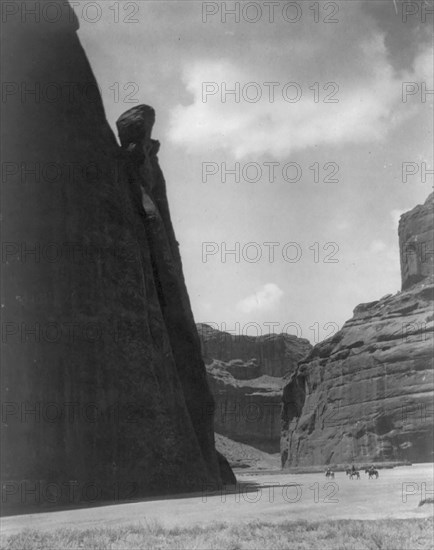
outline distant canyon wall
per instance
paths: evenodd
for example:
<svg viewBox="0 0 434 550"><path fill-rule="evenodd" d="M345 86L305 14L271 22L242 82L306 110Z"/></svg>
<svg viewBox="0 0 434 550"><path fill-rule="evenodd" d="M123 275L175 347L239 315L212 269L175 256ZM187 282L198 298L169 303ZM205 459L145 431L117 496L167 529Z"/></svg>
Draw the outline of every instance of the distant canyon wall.
<svg viewBox="0 0 434 550"><path fill-rule="evenodd" d="M298 362L311 350L312 346L308 340L287 334L268 334L260 336L236 335L215 329L209 325L201 323L197 325L201 343L202 354L206 364L215 359L228 363L233 360L240 360L245 366L240 368L248 368L249 361L253 360L257 364L255 375L266 375L274 377L282 377L295 368ZM237 376L242 377L242 370Z"/></svg>
<svg viewBox="0 0 434 550"><path fill-rule="evenodd" d="M307 340L284 334L271 334L258 337L235 335L219 331L205 324L198 324L198 330L201 342L202 354L205 360L210 388L216 401L216 407L214 420L216 432L269 453L278 453L280 436L281 394L284 374L294 372L298 362L313 348Z"/></svg>

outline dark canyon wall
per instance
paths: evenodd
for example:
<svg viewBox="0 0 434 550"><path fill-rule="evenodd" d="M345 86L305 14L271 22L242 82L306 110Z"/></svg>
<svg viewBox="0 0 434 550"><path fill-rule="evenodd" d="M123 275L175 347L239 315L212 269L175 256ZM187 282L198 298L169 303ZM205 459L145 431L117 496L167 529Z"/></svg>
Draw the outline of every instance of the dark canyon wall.
<svg viewBox="0 0 434 550"><path fill-rule="evenodd" d="M163 175L157 162L158 142L151 139L153 110L142 105L126 113L118 122L122 148L118 144L106 120L96 82L76 34L78 23L65 1L58 2L62 16L55 24L22 17L19 10L6 18L3 28L5 40L3 79L8 88L2 104L3 202L5 211L2 238L2 479L5 504L52 504L82 500L113 499L202 488L203 484L234 480L226 461L215 452L213 425L214 402L207 383L199 342L182 273L181 261L170 218Z"/></svg>
<svg viewBox="0 0 434 550"><path fill-rule="evenodd" d="M434 284L432 258L425 252L433 250L433 194L426 201L401 217L399 228L403 290L395 295L388 295L377 301L357 306L352 317L337 334L315 346L307 358L300 362L296 372L289 376L283 392L281 455L283 466L295 466L380 460L407 460L419 462L433 461L434 392L433 359L434 313Z"/></svg>

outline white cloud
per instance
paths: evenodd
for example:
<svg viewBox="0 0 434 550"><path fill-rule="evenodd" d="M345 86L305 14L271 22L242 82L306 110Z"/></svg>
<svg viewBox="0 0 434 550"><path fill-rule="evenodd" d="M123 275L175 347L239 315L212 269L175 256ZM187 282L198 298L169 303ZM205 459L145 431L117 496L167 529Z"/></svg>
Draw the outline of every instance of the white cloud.
<svg viewBox="0 0 434 550"><path fill-rule="evenodd" d="M420 106L415 102L402 103L402 82L427 80L432 73L430 51L423 51L415 60L412 73L396 73L390 64L382 35L378 33L374 39L362 45L363 67L357 72L339 78L339 74L334 73L335 83L324 90L322 82L319 88L319 101L315 103L313 90L309 89L310 81L298 82L301 90L300 100L295 103L288 102L283 98L285 84L294 79L288 78L290 71L281 59L276 61L275 95L274 102L269 101L271 87L264 84L271 78L258 79L258 67L252 72L242 62L197 60L184 69L183 78L186 89L193 95L193 103L187 106L179 105L172 110L169 137L172 141L186 147L190 153L202 153L217 150L227 151L239 159L252 155L269 154L277 158L287 158L288 153L322 144L340 145L384 140L390 130L404 120L412 116ZM237 103L232 95L222 93L224 82L228 90L233 89L239 82L240 97ZM296 89L292 87L286 89L286 97L295 97ZM329 93L332 99L338 99L339 103L327 103L323 101ZM213 92L203 96L204 83L209 83L207 90ZM244 98L254 99L257 92L260 99L255 102L249 102ZM245 88L248 82L257 83Z"/></svg>
<svg viewBox="0 0 434 550"><path fill-rule="evenodd" d="M267 311L277 306L280 300L283 295L283 291L274 283L267 283L260 289L256 293L249 296L237 303L236 308L244 313L250 313L254 311Z"/></svg>

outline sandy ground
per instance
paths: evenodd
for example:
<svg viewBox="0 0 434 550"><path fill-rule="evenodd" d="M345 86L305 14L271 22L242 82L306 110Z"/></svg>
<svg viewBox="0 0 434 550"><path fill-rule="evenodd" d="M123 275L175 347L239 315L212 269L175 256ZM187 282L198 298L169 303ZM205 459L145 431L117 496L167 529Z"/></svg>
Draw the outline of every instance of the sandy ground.
<svg viewBox="0 0 434 550"><path fill-rule="evenodd" d="M433 497L433 464L421 464L408 467L381 470L379 480L370 480L362 471L360 480L349 480L344 473L338 472L334 480L328 481L323 474L259 474L236 472L239 483L237 490L156 499L143 499L139 501L66 510L2 517L1 526L2 536L16 533L25 528L48 530L59 528L87 528L141 523L145 524L156 521L165 526L191 526L219 521L240 523L255 520L278 522L285 520L298 520L319 521L335 519L423 518L433 514L433 505L417 506L421 500Z"/></svg>

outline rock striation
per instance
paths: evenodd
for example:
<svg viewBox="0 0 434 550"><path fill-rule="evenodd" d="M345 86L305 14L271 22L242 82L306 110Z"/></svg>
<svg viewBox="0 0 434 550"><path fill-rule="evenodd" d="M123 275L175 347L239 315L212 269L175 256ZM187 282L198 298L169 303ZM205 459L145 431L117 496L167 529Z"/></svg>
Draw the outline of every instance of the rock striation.
<svg viewBox="0 0 434 550"><path fill-rule="evenodd" d="M299 361L313 348L308 340L287 334L267 334L259 336L239 335L218 330L207 324L199 323L197 326L201 342L202 355L207 365L215 359L228 363L232 362L232 367L227 367L232 373L239 365L237 378L242 378L241 369L251 370L251 374L245 374L246 378L253 378L259 374L282 378L286 374L294 369Z"/></svg>
<svg viewBox="0 0 434 550"><path fill-rule="evenodd" d="M287 377L283 393L281 454L282 467L370 461L408 460L414 462L433 461L434 391L433 359L434 313L434 283L432 263L425 251L432 250L433 209L431 195L424 205L418 206L401 217L399 228L403 290L395 295L388 295L377 301L357 306L351 319L332 337L316 345L308 356L300 362L295 372ZM408 250L407 243L417 243L418 247Z"/></svg>
<svg viewBox="0 0 434 550"><path fill-rule="evenodd" d="M157 158L159 143L150 137L155 114L151 106L136 106L118 120L121 148L109 127L94 76L77 37L78 21L66 2L56 2L60 17L56 22L30 17L24 20L18 10L12 10L2 28L8 45L3 77L9 85L2 106L3 126L8 132L3 150L4 172L2 193L5 207L2 250L2 433L1 468L4 505L59 504L106 499L113 500L149 495L201 489L203 484L235 481L227 461L215 449L213 425L214 400L208 386L199 341L182 272L182 264L169 213L165 182Z"/></svg>
<svg viewBox="0 0 434 550"><path fill-rule="evenodd" d="M217 432L234 440L254 447L268 453L275 453L279 451L282 379L274 377L262 376L248 380L238 380L226 370L226 364L216 361L207 366L208 382L216 402L214 418L214 425Z"/></svg>
<svg viewBox="0 0 434 550"><path fill-rule="evenodd" d="M434 193L431 193L423 205L418 205L410 211L401 216L398 232L399 236L401 267L402 290L405 290L414 284L433 274L434 270L434 251L433 247L434 239L433 210L434 212Z"/></svg>
<svg viewBox="0 0 434 550"><path fill-rule="evenodd" d="M299 360L313 348L307 340L284 334L271 334L257 337L231 334L217 330L206 324L198 324L198 329L210 387L216 402L214 421L216 432L234 440L254 447L268 453L279 453L281 401L283 375L294 371Z"/></svg>

